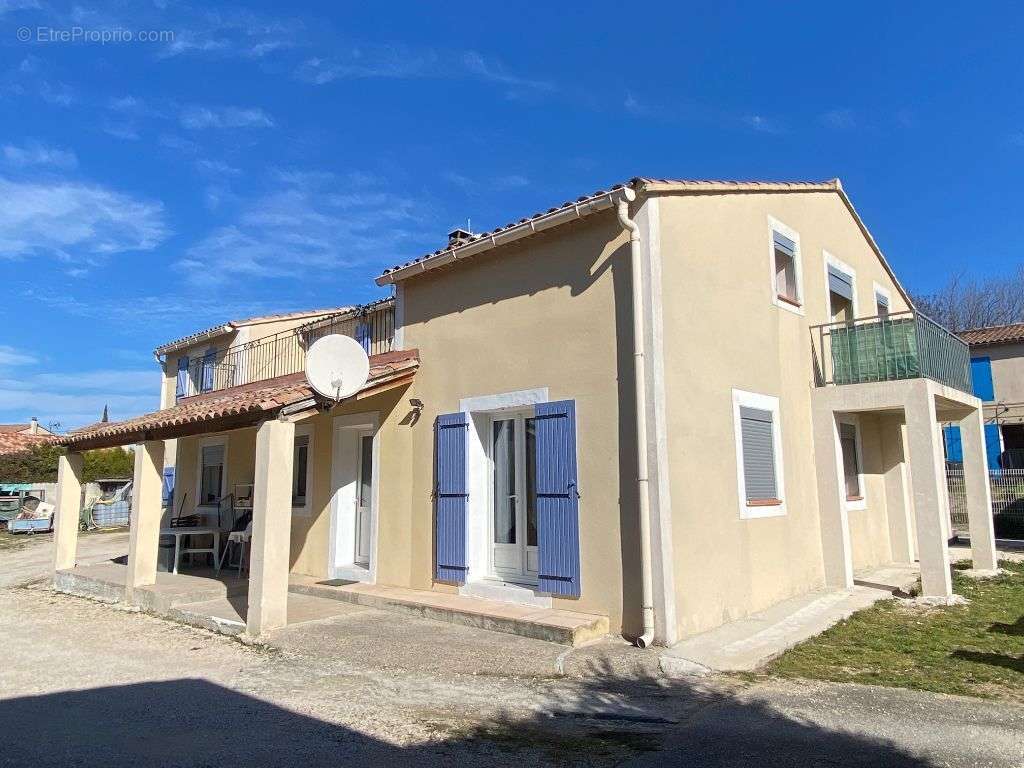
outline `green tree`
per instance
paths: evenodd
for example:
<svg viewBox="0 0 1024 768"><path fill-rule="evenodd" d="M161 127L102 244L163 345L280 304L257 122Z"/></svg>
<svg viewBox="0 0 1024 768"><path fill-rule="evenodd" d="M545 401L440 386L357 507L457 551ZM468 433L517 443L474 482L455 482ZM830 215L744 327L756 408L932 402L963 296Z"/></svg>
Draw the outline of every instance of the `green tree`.
<svg viewBox="0 0 1024 768"><path fill-rule="evenodd" d="M27 483L56 482L58 459L65 452L63 448L49 443L40 443L21 453L0 455L0 482L11 483ZM125 451L120 448L111 448L83 452L83 481L88 482L106 478L129 478L133 477L134 461L134 453Z"/></svg>

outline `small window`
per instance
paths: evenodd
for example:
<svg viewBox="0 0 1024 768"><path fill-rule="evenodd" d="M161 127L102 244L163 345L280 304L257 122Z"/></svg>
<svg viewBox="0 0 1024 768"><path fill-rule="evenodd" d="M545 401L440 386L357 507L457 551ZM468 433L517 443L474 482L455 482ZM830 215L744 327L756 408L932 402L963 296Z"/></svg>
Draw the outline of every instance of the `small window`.
<svg viewBox="0 0 1024 768"><path fill-rule="evenodd" d="M292 497L292 508L305 508L307 504L307 494L309 459L309 443L310 439L308 435L296 435L294 443Z"/></svg>
<svg viewBox="0 0 1024 768"><path fill-rule="evenodd" d="M797 270L796 251L796 245L795 241L777 232L773 232L775 286L777 298L798 307L801 303Z"/></svg>
<svg viewBox="0 0 1024 768"><path fill-rule="evenodd" d="M889 303L890 304L889 296L881 292L876 289L875 295L876 307L876 312L879 318L884 319L888 318L890 311Z"/></svg>
<svg viewBox="0 0 1024 768"><path fill-rule="evenodd" d="M201 450L201 460L200 483L199 503L205 505L218 503L222 495L224 476L224 461L225 449L223 444L203 446Z"/></svg>
<svg viewBox="0 0 1024 768"><path fill-rule="evenodd" d="M839 423L839 430L840 441L843 464L846 499L853 502L864 500L861 480L860 452L856 425L849 423Z"/></svg>
<svg viewBox="0 0 1024 768"><path fill-rule="evenodd" d="M737 487L740 519L781 516L786 514L780 414L779 401L777 397L733 389L732 393L737 469Z"/></svg>

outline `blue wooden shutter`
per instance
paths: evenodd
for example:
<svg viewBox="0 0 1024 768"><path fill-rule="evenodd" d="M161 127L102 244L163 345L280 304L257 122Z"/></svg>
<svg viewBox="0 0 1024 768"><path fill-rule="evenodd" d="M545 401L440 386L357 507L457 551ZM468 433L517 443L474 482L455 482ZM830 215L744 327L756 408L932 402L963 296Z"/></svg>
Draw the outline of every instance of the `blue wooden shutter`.
<svg viewBox="0 0 1024 768"><path fill-rule="evenodd" d="M360 321L357 325L355 339L361 345L369 356L371 353L371 346L372 336L370 324L364 321Z"/></svg>
<svg viewBox="0 0 1024 768"><path fill-rule="evenodd" d="M463 412L438 416L435 428L435 453L436 463L435 496L436 518L436 578L440 581L464 583L466 579L466 523L468 495L466 481L466 435L468 427L467 416Z"/></svg>
<svg viewBox="0 0 1024 768"><path fill-rule="evenodd" d="M181 398L187 396L189 391L188 385L189 379L189 356L183 356L178 358L178 364L176 387L176 398Z"/></svg>
<svg viewBox="0 0 1024 768"><path fill-rule="evenodd" d="M175 483L175 467L165 467L163 471L162 496L162 505L169 506L173 504L173 495Z"/></svg>
<svg viewBox="0 0 1024 768"><path fill-rule="evenodd" d="M579 499L577 473L576 446L576 425L574 400L537 404L535 414L536 444L536 492L539 569L539 590L557 595L580 597Z"/></svg>
<svg viewBox="0 0 1024 768"><path fill-rule="evenodd" d="M852 302L853 298L852 277L833 266L828 265L828 282L830 291L844 297Z"/></svg>
<svg viewBox="0 0 1024 768"><path fill-rule="evenodd" d="M971 358L971 373L973 394L982 400L987 402L995 400L994 385L992 374L990 356Z"/></svg>
<svg viewBox="0 0 1024 768"><path fill-rule="evenodd" d="M988 462L988 467L990 471L1001 470L1001 451L1000 431L999 424L984 424L985 444Z"/></svg>
<svg viewBox="0 0 1024 768"><path fill-rule="evenodd" d="M204 355L202 360L201 391L206 392L211 391L214 387L214 373L216 354L216 350L211 350Z"/></svg>
<svg viewBox="0 0 1024 768"><path fill-rule="evenodd" d="M947 461L960 463L963 462L963 455L960 428L955 425L945 426L943 430L945 441L945 452Z"/></svg>

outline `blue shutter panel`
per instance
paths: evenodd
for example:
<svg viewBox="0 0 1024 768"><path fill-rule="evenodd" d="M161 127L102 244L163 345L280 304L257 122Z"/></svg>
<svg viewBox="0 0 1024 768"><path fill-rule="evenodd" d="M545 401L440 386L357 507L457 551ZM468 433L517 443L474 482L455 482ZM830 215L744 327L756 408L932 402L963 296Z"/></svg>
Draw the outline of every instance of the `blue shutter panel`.
<svg viewBox="0 0 1024 768"><path fill-rule="evenodd" d="M578 489L576 451L576 422L574 400L537 404L535 414L536 444L536 493L539 570L539 590L556 595L576 597L580 595L579 498Z"/></svg>
<svg viewBox="0 0 1024 768"><path fill-rule="evenodd" d="M983 401L987 402L995 400L994 385L991 367L991 359L988 357L971 358L971 373L973 394Z"/></svg>
<svg viewBox="0 0 1024 768"><path fill-rule="evenodd" d="M998 424L985 424L984 428L985 444L989 471L996 471L1001 469L1001 452L1000 429Z"/></svg>
<svg viewBox="0 0 1024 768"><path fill-rule="evenodd" d="M436 476L435 480L436 534L436 580L463 584L466 579L466 523L468 494L466 484L466 437L468 422L464 412L438 416L435 428L435 440Z"/></svg>
<svg viewBox="0 0 1024 768"><path fill-rule="evenodd" d="M165 467L163 470L162 497L162 504L166 506L173 504L173 495L175 483L175 467Z"/></svg>
<svg viewBox="0 0 1024 768"><path fill-rule="evenodd" d="M959 426L953 425L945 426L943 431L945 439L946 461L963 463L963 455L960 430Z"/></svg>
<svg viewBox="0 0 1024 768"><path fill-rule="evenodd" d="M362 346L367 355L371 355L371 345L372 337L370 323L361 320L357 325L355 337L356 341Z"/></svg>
<svg viewBox="0 0 1024 768"><path fill-rule="evenodd" d="M181 398L188 395L189 356L183 356L178 358L178 366L176 386L176 397Z"/></svg>
<svg viewBox="0 0 1024 768"><path fill-rule="evenodd" d="M216 350L210 350L204 356L202 360L201 387L201 392L206 392L211 391L214 387L214 373L216 354Z"/></svg>

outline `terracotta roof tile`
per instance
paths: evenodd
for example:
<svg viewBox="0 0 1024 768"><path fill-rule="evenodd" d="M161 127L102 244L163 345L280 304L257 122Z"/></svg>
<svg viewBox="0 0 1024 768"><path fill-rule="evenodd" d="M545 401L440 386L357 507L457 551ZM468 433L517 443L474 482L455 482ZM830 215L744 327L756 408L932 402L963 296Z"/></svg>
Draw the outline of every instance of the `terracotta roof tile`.
<svg viewBox="0 0 1024 768"><path fill-rule="evenodd" d="M271 380L188 398L172 407L119 422L102 423L73 432L60 439L62 445L71 446L86 443L95 448L99 443L118 445L141 439L146 432L167 431L167 437L172 437L175 430L187 433L190 425L215 422L232 417L250 415L256 418L272 415L284 407L315 397L302 372ZM419 366L418 350L410 350L371 357L370 376L362 392L373 390L396 380L411 377Z"/></svg>
<svg viewBox="0 0 1024 768"><path fill-rule="evenodd" d="M55 436L39 434L35 435L13 432L0 432L0 455L7 455L25 452L34 446L51 442L57 439Z"/></svg>
<svg viewBox="0 0 1024 768"><path fill-rule="evenodd" d="M958 333L961 339L970 345L995 344L1001 343L1024 342L1024 323L969 329Z"/></svg>

